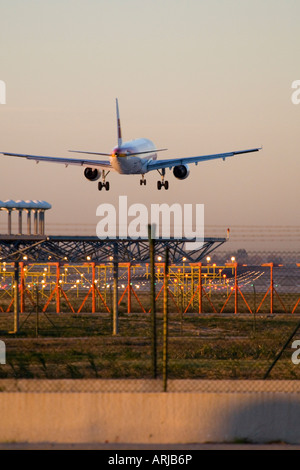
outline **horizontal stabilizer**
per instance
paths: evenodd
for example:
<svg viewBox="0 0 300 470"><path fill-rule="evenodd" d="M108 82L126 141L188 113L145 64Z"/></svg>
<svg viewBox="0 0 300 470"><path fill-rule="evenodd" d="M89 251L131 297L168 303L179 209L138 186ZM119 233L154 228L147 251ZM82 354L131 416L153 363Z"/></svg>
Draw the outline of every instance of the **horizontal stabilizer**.
<svg viewBox="0 0 300 470"><path fill-rule="evenodd" d="M154 153L169 150L167 149L153 149L153 150L138 152L130 153L130 156L140 155L145 154Z"/></svg>
<svg viewBox="0 0 300 470"><path fill-rule="evenodd" d="M111 156L111 154L105 153L94 152L82 151L73 150L69 150L69 152L76 153L87 154L94 155L107 156Z"/></svg>

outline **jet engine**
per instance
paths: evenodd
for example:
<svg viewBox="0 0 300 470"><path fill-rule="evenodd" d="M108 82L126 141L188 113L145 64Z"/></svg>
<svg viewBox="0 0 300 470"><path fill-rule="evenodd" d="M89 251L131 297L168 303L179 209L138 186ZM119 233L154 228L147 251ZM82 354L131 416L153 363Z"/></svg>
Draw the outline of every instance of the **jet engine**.
<svg viewBox="0 0 300 470"><path fill-rule="evenodd" d="M174 176L178 179L183 180L187 178L189 176L190 172L188 165L179 165L174 167L173 172Z"/></svg>
<svg viewBox="0 0 300 470"><path fill-rule="evenodd" d="M99 170L91 168L85 168L84 173L85 178L86 178L90 181L96 181L100 178L101 174L99 171Z"/></svg>

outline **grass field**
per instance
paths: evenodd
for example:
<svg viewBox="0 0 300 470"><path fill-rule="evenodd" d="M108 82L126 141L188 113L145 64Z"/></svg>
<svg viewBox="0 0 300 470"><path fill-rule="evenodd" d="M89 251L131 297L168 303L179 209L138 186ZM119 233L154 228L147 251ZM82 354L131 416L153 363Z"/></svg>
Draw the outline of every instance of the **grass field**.
<svg viewBox="0 0 300 470"><path fill-rule="evenodd" d="M93 314L52 314L33 314L21 314L20 321L21 328L17 336L8 332L13 330L13 314L0 313L0 336L6 345L6 364L0 366L0 378L76 379L87 378L152 378L151 331L150 315L141 313L135 314L121 313L119 319L119 335L112 336L112 319L109 313ZM206 314L188 313L184 315L170 312L168 332L168 377L176 379L262 379L269 366L300 320L296 315ZM300 366L293 365L291 358L293 351L290 344L270 375L270 379L300 379ZM158 377L162 374L163 319L160 312L157 316L157 349Z"/></svg>

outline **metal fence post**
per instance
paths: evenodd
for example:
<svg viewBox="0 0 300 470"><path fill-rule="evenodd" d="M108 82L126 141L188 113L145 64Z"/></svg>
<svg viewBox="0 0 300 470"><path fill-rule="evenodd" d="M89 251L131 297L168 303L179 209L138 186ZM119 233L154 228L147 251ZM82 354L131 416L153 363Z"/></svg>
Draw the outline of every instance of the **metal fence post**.
<svg viewBox="0 0 300 470"><path fill-rule="evenodd" d="M15 261L14 268L14 329L13 333L18 333L19 329L19 317L20 313L19 302L19 263Z"/></svg>
<svg viewBox="0 0 300 470"><path fill-rule="evenodd" d="M60 280L60 264L58 263L56 263L56 301L56 313L60 313L61 309L60 300L61 293Z"/></svg>
<svg viewBox="0 0 300 470"><path fill-rule="evenodd" d="M39 286L37 281L36 288L36 337L38 337L39 333Z"/></svg>
<svg viewBox="0 0 300 470"><path fill-rule="evenodd" d="M25 309L25 281L24 268L24 264L22 261L20 264L20 272L21 276L20 285L20 313L24 313Z"/></svg>
<svg viewBox="0 0 300 470"><path fill-rule="evenodd" d="M131 292L132 288L131 283L131 263L128 263L128 299L127 310L128 314L132 313L131 310L132 309L131 304Z"/></svg>
<svg viewBox="0 0 300 470"><path fill-rule="evenodd" d="M113 335L117 335L119 333L118 304L118 245L116 242L114 245L114 249L113 270Z"/></svg>
<svg viewBox="0 0 300 470"><path fill-rule="evenodd" d="M198 298L199 306L198 304L199 310L199 314L200 314L204 313L202 311L202 263L199 263L199 279L198 294Z"/></svg>
<svg viewBox="0 0 300 470"><path fill-rule="evenodd" d="M274 288L273 271L273 263L270 263L270 299L270 313L273 314L274 310Z"/></svg>
<svg viewBox="0 0 300 470"><path fill-rule="evenodd" d="M238 264L236 263L234 264L235 270L235 314L238 314L238 283L237 272L237 268Z"/></svg>
<svg viewBox="0 0 300 470"><path fill-rule="evenodd" d="M164 297L163 320L163 387L165 393L167 391L168 371L168 291L169 257L169 251L167 247L165 256L164 279Z"/></svg>
<svg viewBox="0 0 300 470"><path fill-rule="evenodd" d="M152 366L152 370L153 378L157 379L157 344L156 321L156 308L155 275L155 242L152 236L152 226L148 224L148 237L149 241L150 261L150 286L151 308L151 344Z"/></svg>
<svg viewBox="0 0 300 470"><path fill-rule="evenodd" d="M95 263L91 263L92 271L92 313L95 313L96 311L96 288L95 284L96 278L96 272Z"/></svg>

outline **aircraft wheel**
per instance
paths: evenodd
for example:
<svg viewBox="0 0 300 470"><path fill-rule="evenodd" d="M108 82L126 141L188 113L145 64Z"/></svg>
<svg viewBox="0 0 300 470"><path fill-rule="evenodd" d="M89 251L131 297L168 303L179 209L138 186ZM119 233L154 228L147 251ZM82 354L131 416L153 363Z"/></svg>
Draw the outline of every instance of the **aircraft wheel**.
<svg viewBox="0 0 300 470"><path fill-rule="evenodd" d="M110 183L108 182L106 182L105 184L105 188L108 192L110 188Z"/></svg>
<svg viewBox="0 0 300 470"><path fill-rule="evenodd" d="M168 190L169 188L169 182L167 181L166 180L164 184L165 190Z"/></svg>
<svg viewBox="0 0 300 470"><path fill-rule="evenodd" d="M162 185L161 181L158 181L157 184L157 189L160 190L161 190L162 186Z"/></svg>
<svg viewBox="0 0 300 470"><path fill-rule="evenodd" d="M103 186L102 182L99 182L98 185L98 190L101 191Z"/></svg>

